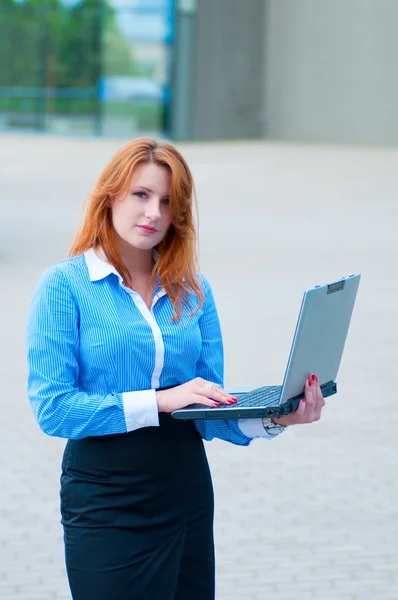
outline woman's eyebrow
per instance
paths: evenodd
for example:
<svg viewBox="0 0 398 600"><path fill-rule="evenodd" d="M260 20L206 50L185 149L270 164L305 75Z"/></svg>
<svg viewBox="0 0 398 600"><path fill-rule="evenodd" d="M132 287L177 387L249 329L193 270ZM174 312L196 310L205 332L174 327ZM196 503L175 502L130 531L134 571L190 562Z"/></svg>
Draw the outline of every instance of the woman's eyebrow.
<svg viewBox="0 0 398 600"><path fill-rule="evenodd" d="M150 193L153 193L153 189L152 191L151 189L141 185L137 184L132 186L134 187L138 187L145 190L146 191Z"/></svg>

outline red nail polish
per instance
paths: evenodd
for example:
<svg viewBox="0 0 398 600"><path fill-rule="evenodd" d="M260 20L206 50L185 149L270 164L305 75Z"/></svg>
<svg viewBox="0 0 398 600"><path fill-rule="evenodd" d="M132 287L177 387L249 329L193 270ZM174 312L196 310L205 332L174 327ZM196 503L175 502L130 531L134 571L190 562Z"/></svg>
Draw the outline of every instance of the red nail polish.
<svg viewBox="0 0 398 600"><path fill-rule="evenodd" d="M302 400L305 404L306 400L304 397Z"/></svg>
<svg viewBox="0 0 398 600"><path fill-rule="evenodd" d="M228 399L227 402L229 405L234 404L235 404L235 401L232 399Z"/></svg>
<svg viewBox="0 0 398 600"><path fill-rule="evenodd" d="M239 400L235 397L230 397L236 402Z"/></svg>
<svg viewBox="0 0 398 600"><path fill-rule="evenodd" d="M312 382L310 378L308 381L308 385L311 386L312 384Z"/></svg>
<svg viewBox="0 0 398 600"><path fill-rule="evenodd" d="M316 376L317 375L313 374L311 376L312 381L316 381Z"/></svg>
<svg viewBox="0 0 398 600"><path fill-rule="evenodd" d="M214 402L214 406L217 407L221 404L218 402Z"/></svg>

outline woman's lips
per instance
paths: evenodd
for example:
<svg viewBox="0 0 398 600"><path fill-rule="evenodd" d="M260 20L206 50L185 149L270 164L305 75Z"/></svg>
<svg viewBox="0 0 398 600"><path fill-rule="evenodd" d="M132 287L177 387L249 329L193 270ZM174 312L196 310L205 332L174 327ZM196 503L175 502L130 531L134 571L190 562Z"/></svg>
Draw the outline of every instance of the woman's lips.
<svg viewBox="0 0 398 600"><path fill-rule="evenodd" d="M157 232L157 229L149 226L142 226L138 225L139 228L146 233L151 234L153 234Z"/></svg>

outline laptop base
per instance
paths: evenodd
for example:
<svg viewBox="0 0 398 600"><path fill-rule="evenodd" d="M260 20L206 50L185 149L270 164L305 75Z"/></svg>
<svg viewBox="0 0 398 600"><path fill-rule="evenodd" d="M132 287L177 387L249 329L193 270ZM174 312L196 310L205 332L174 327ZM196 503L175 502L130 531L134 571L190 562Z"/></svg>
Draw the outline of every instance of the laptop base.
<svg viewBox="0 0 398 600"><path fill-rule="evenodd" d="M274 388L280 392L282 386L265 386L267 387L257 388L249 392L235 394L238 400L237 405L221 405L216 408L211 408L198 404L175 411L171 413L173 418L189 420L191 419L200 420L218 420L272 417L279 418L296 411L303 396L303 394L293 397L286 402L280 405L276 403L274 405L275 398L271 396L271 398L267 397L269 392ZM337 385L335 381L331 381L321 386L322 393L324 398L328 397L337 393ZM247 400L251 403L257 399L257 405L253 406L247 406ZM261 407L261 394L265 400L264 405Z"/></svg>

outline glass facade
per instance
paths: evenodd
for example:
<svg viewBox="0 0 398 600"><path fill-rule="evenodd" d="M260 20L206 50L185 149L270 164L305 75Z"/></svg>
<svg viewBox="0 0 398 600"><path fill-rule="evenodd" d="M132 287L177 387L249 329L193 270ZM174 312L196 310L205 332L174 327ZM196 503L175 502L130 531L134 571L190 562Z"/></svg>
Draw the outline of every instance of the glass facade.
<svg viewBox="0 0 398 600"><path fill-rule="evenodd" d="M110 136L167 135L169 127L170 79L171 51L174 33L174 0L0 0L0 130L39 131L61 134L100 134Z"/></svg>

